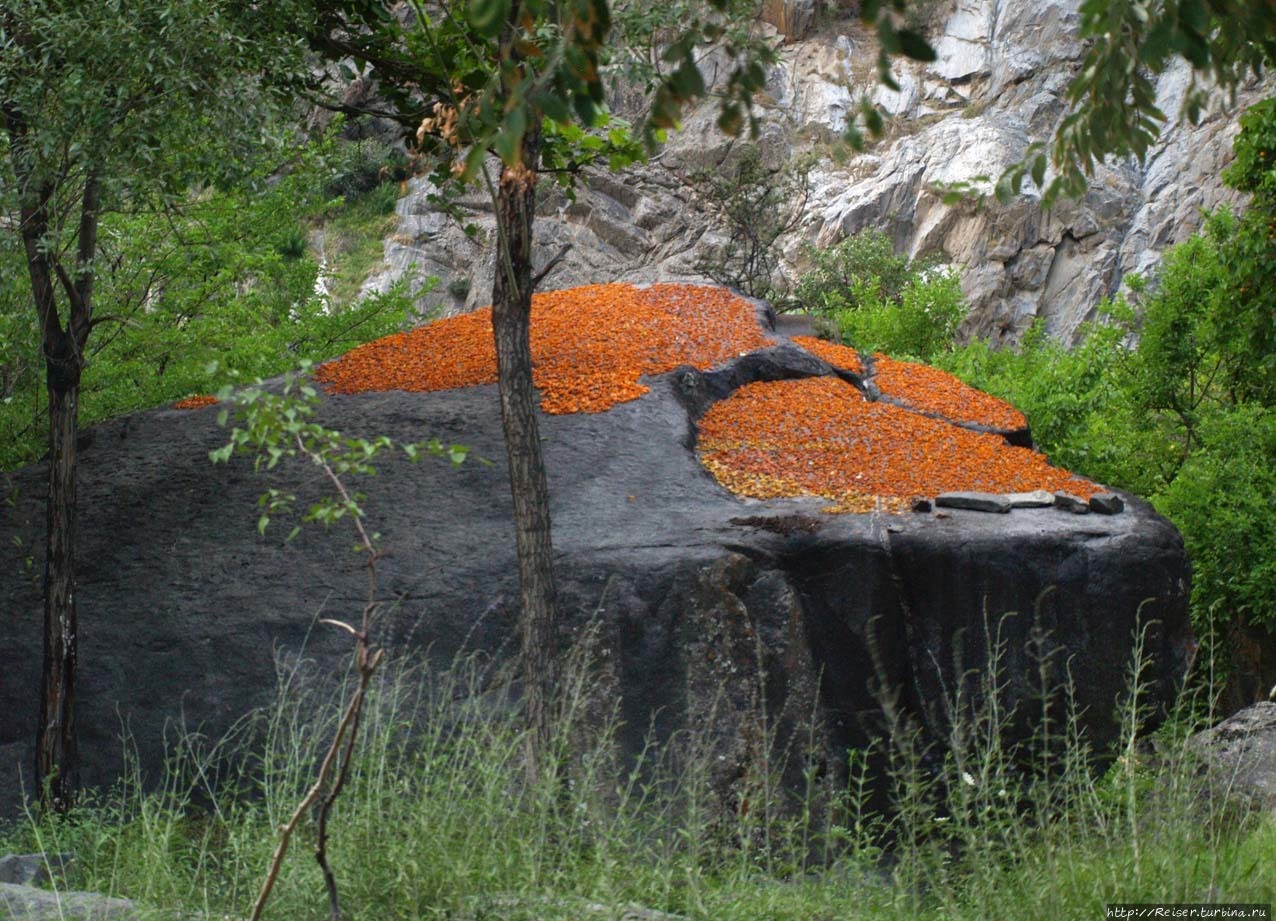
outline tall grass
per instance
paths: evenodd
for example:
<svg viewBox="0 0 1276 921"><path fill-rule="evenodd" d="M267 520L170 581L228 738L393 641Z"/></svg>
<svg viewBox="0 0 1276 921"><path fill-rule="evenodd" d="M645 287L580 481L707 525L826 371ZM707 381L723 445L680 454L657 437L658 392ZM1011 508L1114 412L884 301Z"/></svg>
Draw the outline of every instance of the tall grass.
<svg viewBox="0 0 1276 921"><path fill-rule="evenodd" d="M967 693L942 703L950 727L939 758L902 714L878 752L852 752L837 791L812 763L803 790L780 789L777 770L761 767L741 780L727 808L714 785L712 733L688 732L633 758L615 750L615 723L595 695L586 656L567 670L557 748L540 785L527 787L516 690L479 658L463 660L441 676L404 665L388 668L368 700L359 753L332 820L330 855L341 885L344 917L355 919L522 919L657 918L636 908L704 919L989 918L1102 918L1105 902L1276 901L1276 823L1236 812L1187 751L1182 723L1148 741L1140 736L1144 714L1137 663L1121 708L1125 729L1118 757L1101 773L1067 709L1047 712L1030 747L1012 752L1005 745L1000 668L988 669ZM208 750L190 735L176 742L161 789L145 793L134 780L85 804L67 818L30 819L2 832L0 850L74 851L79 869L71 885L134 899L155 917L243 918L253 899L282 824L311 780L336 718L336 689L297 666L281 670L278 705ZM327 900L306 828L285 864L267 918L323 919ZM893 808L877 813L868 806L884 784ZM1067 693L1065 688L1043 688L1043 701ZM1000 650L995 630L989 646L995 664ZM888 764L884 779L871 765Z"/></svg>

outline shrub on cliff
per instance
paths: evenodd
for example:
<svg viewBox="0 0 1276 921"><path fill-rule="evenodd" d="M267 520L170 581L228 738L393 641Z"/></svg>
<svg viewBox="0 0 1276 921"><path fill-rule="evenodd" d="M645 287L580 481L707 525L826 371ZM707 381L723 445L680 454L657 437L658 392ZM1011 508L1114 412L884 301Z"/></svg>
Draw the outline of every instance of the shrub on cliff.
<svg viewBox="0 0 1276 921"><path fill-rule="evenodd" d="M948 348L967 309L958 273L941 267L933 258L911 259L895 252L889 237L877 230L866 230L823 250L807 251L814 266L797 281L796 299L808 310L827 318L839 341L865 351L881 351L896 356L929 361Z"/></svg>

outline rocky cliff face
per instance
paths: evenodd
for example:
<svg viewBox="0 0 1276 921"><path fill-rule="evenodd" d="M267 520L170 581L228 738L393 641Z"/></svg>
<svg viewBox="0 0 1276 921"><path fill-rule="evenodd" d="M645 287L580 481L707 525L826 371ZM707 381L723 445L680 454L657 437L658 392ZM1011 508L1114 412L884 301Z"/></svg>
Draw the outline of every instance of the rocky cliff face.
<svg viewBox="0 0 1276 921"><path fill-rule="evenodd" d="M1171 125L1145 162L1113 162L1099 171L1086 198L1044 211L1033 190L1011 205L944 204L933 185L998 175L1035 141L1048 140L1065 111L1064 91L1082 56L1076 0L948 0L932 13L931 39L940 57L930 65L900 65L898 93L877 85L874 43L851 11L816 10L811 0L778 0L768 6L768 20L786 30L762 103L764 122L759 140L731 142L717 133L711 107L694 113L657 159L618 175L590 173L588 190L574 203L548 195L538 226L538 258L544 263L567 242L573 250L545 284L552 289L588 282L697 279L696 262L722 244L721 224L688 179L697 170L720 168L747 143L757 143L771 163L781 162L805 150L826 151L864 92L890 116L885 137L840 165L826 155L813 173L813 187L800 227L783 242L789 271L801 268L803 243L826 245L871 226L889 232L901 249L915 255L938 252L963 269L963 284L973 309L963 331L1013 342L1035 317L1043 317L1053 335L1069 340L1102 297L1117 291L1125 274L1151 270L1163 249L1185 238L1199 226L1201 211L1235 200L1217 176L1230 157L1238 110L1263 95L1259 84L1243 89L1233 109L1209 111L1198 126ZM400 229L386 244L386 266L368 284L381 289L398 279L438 275L445 283L421 302L453 312L489 301L491 211L479 195L465 203L482 232L473 240L429 202L429 184L417 179L399 205ZM1161 110L1175 116L1192 75L1182 66L1161 77L1158 89Z"/></svg>

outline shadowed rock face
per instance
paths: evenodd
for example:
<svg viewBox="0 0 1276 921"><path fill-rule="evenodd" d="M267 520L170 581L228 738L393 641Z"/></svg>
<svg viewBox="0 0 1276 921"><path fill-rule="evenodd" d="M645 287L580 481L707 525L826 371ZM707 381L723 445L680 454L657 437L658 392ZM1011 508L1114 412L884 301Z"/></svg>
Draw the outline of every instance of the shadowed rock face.
<svg viewBox="0 0 1276 921"><path fill-rule="evenodd" d="M1000 516L959 509L901 515L822 515L823 500L742 501L725 492L696 461L694 417L712 400L753 379L828 373L827 366L787 345L737 360L709 376L684 368L652 381L651 394L598 415L543 416L565 647L597 617L605 693L620 700L623 746L635 752L650 727L662 738L686 727L703 733L718 754L724 792L763 753L762 710L783 739L814 713L826 763L843 764L846 746L863 746L883 730L882 688L912 724L942 738L947 717L942 703L987 666L989 647L1000 642L1006 708L1021 703L1010 732L1020 739L1029 731L1040 677L1033 650L1046 650L1048 684L1071 676L1084 727L1099 746L1114 738L1113 704L1124 686L1136 625L1147 624L1143 647L1153 699L1168 702L1191 641L1186 612L1189 570L1174 527L1131 496L1122 515L1077 517L1051 508L1022 508ZM300 463L260 479L245 460L212 467L207 452L226 441L213 408L187 412L165 409L102 424L83 459L80 493L80 733L84 781L104 784L122 770L121 726L127 727L153 777L166 728L178 722L216 737L242 715L274 699L276 654L312 657L321 669L343 670L350 649L343 633L314 624L318 616L356 617L367 579L347 533L310 531L285 544L286 526L257 535L256 498L269 484L295 489L304 501L322 486L312 470ZM463 443L492 464L386 463L362 487L368 514L390 554L381 564L381 593L397 602L381 624L391 653L444 665L463 647L510 657L516 647L517 572L496 387L485 386L432 394L386 393L328 397L322 421L347 433ZM16 806L20 774L29 779L40 661L40 584L24 569L14 542L41 547L43 473L32 467L15 475L19 498L0 523L0 796L7 814Z"/></svg>

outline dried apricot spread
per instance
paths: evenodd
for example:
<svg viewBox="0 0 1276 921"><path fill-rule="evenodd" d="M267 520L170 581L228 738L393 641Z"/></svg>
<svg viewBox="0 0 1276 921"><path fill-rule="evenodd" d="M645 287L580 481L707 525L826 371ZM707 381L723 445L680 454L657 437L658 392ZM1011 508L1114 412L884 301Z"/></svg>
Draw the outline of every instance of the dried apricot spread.
<svg viewBox="0 0 1276 921"><path fill-rule="evenodd" d="M1010 404L969 386L951 374L923 364L895 360L877 352L873 357L874 371L873 382L881 393L899 400L918 411L935 414L955 422L971 423L1005 431L1021 430L1027 424L1023 415Z"/></svg>
<svg viewBox="0 0 1276 921"><path fill-rule="evenodd" d="M648 392L641 376L664 373L687 363L704 371L739 355L772 344L760 328L752 305L724 289L682 284L658 284L643 288L614 282L539 294L532 299L531 342L534 381L541 394L541 408L548 413L600 412ZM497 373L489 307L439 321L368 343L317 369L315 376L329 391L341 393L388 390L433 391L495 382Z"/></svg>
<svg viewBox="0 0 1276 921"><path fill-rule="evenodd" d="M818 496L831 500L830 511L902 510L912 497L951 491L1022 492L1036 489L1065 490L1085 498L1099 491L1094 484L1050 466L1042 454L1008 445L999 435L970 431L922 413L999 429L1021 428L1025 420L1014 408L933 369L876 355L873 371L879 389L909 407L868 401L855 387L836 377L752 383L712 407L701 420L698 450L701 461L722 485L738 495L759 498ZM688 364L704 370L770 344L750 303L722 288L663 283L642 288L618 283L578 287L534 296L530 328L534 379L546 413L600 412L648 392L641 378ZM497 373L489 307L370 342L317 369L315 376L329 391L347 393L381 390L434 391L495 382ZM866 369L855 350L805 336L794 341L835 366L863 376Z"/></svg>
<svg viewBox="0 0 1276 921"><path fill-rule="evenodd" d="M698 450L705 466L725 488L737 494L757 498L806 495L831 499L834 511L868 511L880 503L895 511L912 498L951 491L1022 492L1037 489L1064 490L1086 498L1100 490L1094 484L1050 465L1042 454L1010 445L999 435L971 431L883 402L869 402L851 385L836 377L750 383L713 406L701 420Z"/></svg>
<svg viewBox="0 0 1276 921"><path fill-rule="evenodd" d="M792 341L831 365L835 367L861 376L865 375L865 369L857 352L852 348L814 337L808 336L795 336Z"/></svg>
<svg viewBox="0 0 1276 921"><path fill-rule="evenodd" d="M215 404L219 401L215 396L207 395L194 395L178 401L173 404L174 409L189 410L196 409Z"/></svg>

